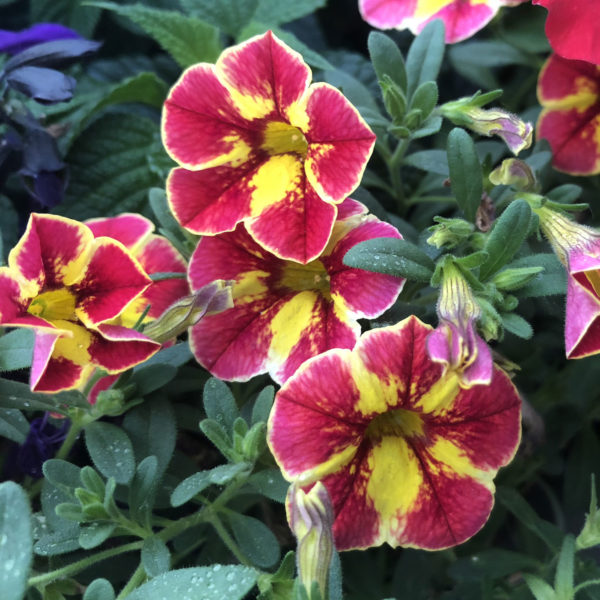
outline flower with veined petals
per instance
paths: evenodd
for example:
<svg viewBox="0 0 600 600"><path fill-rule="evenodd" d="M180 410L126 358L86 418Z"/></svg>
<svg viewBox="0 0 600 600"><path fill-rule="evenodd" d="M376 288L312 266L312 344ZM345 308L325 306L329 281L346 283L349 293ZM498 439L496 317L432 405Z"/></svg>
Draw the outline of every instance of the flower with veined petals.
<svg viewBox="0 0 600 600"><path fill-rule="evenodd" d="M240 224L234 232L202 238L190 261L189 276L192 289L197 289L218 278L233 280L233 308L212 316L205 317L191 329L190 346L197 360L214 375L222 379L243 381L267 370L277 383L286 380L304 360L331 348L352 348L361 333L357 318L373 318L383 313L396 300L405 280L394 277L346 267L342 261L346 252L358 242L379 237L401 237L395 228L366 213L366 207L348 198L340 207L329 243L319 258L305 265L281 259L258 246Z"/></svg>
<svg viewBox="0 0 600 600"><path fill-rule="evenodd" d="M357 187L375 142L375 136L354 108L337 89L325 83L310 84L311 73L301 56L268 32L224 51L215 65L203 63L188 68L171 91L165 103L162 125L163 141L167 151L180 166L172 171L167 182L168 199L174 215L181 225L197 234L210 235L231 231L242 221L258 244L277 256L306 264L318 256L327 243L336 217L337 206Z"/></svg>
<svg viewBox="0 0 600 600"><path fill-rule="evenodd" d="M571 359L580 358L600 353L600 232L572 221L559 212L543 206L534 210L540 220L540 227L550 242L559 260L565 265L568 274L567 285L565 330L565 344L566 356Z"/></svg>
<svg viewBox="0 0 600 600"><path fill-rule="evenodd" d="M547 139L553 152L553 165L557 170L576 175L591 175L600 173L600 67L586 62L565 59L553 54L545 63L539 75L537 90L538 99L543 108L538 121L536 131L537 137Z"/></svg>
<svg viewBox="0 0 600 600"><path fill-rule="evenodd" d="M278 392L268 423L268 442L285 478L306 487L319 480L326 486L333 503L335 518L333 529L337 550L365 548L383 543L428 549L441 549L461 543L476 533L487 520L493 504L493 478L499 468L512 460L520 438L520 400L517 392L505 373L495 366L491 384L475 386L467 390L460 387L457 375L432 362L426 353L426 339L432 329L412 315L398 324L369 331L362 336L354 350L334 349L304 363Z"/></svg>
<svg viewBox="0 0 600 600"><path fill-rule="evenodd" d="M148 275L159 273L187 273L187 265L184 259L166 238L153 234L154 226L152 222L139 214L125 213L114 217L90 219L84 223L92 230L95 237L109 237L122 243L137 260ZM159 317L170 305L190 293L189 286L185 278L173 278L153 282L120 313L115 323L128 327L134 327L149 304L150 308L144 318L144 323L148 323Z"/></svg>
<svg viewBox="0 0 600 600"><path fill-rule="evenodd" d="M597 0L533 0L533 4L545 7L548 11L545 30L548 39L554 51L561 56L568 59L585 61L596 64L600 64L600 40L596 16L598 7Z"/></svg>
<svg viewBox="0 0 600 600"><path fill-rule="evenodd" d="M432 361L442 364L444 369L456 372L461 387L468 388L478 384L489 384L493 374L493 362L491 352L484 340L476 333L474 324L481 315L481 310L467 282L457 266L451 260L447 260L442 268L442 283L437 306L439 325L427 338L427 352Z"/></svg>
<svg viewBox="0 0 600 600"><path fill-rule="evenodd" d="M87 225L63 217L33 213L23 236L9 254L8 267L0 267L0 325L7 327L26 327L34 329L36 333L30 383L33 391L52 392L74 388L87 379L94 368L99 367L110 373L117 373L144 361L159 349L160 345L135 331L109 322L120 314L130 302L146 290L151 281L140 265L118 241L105 237L96 238Z"/></svg>
<svg viewBox="0 0 600 600"><path fill-rule="evenodd" d="M496 14L501 7L518 5L525 0L359 0L359 7L362 17L371 25L380 29L410 29L414 34L418 34L428 23L436 19L441 19L445 25L447 43L455 43L469 38L486 25Z"/></svg>

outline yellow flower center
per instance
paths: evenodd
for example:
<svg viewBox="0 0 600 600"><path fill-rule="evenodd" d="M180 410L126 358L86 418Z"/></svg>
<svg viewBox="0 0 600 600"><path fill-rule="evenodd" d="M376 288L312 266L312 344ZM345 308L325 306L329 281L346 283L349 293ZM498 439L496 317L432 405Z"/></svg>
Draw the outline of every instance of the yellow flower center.
<svg viewBox="0 0 600 600"><path fill-rule="evenodd" d="M264 138L261 147L271 155L276 155L288 153L295 153L304 157L307 151L308 145L307 141L303 133L299 129L284 122L269 122L264 133Z"/></svg>
<svg viewBox="0 0 600 600"><path fill-rule="evenodd" d="M395 409L378 415L371 421L366 430L365 435L371 439L380 439L384 437L398 437L407 438L424 435L424 423L422 417L416 412L404 409Z"/></svg>
<svg viewBox="0 0 600 600"><path fill-rule="evenodd" d="M68 289L62 288L60 289L44 292L34 298L27 309L30 314L37 316L50 321L59 320L76 321L75 310L75 296Z"/></svg>
<svg viewBox="0 0 600 600"><path fill-rule="evenodd" d="M600 273L596 270L592 271L589 271L585 273L588 280L592 286L596 295L600 297Z"/></svg>
<svg viewBox="0 0 600 600"><path fill-rule="evenodd" d="M290 261L286 261L279 284L283 287L296 291L314 290L319 291L329 298L330 291L330 277L321 261L315 260L305 265Z"/></svg>

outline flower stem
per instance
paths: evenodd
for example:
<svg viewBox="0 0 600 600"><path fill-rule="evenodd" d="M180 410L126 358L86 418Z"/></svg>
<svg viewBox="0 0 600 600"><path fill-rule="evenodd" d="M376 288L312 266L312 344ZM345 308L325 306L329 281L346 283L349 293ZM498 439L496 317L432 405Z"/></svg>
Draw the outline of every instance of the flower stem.
<svg viewBox="0 0 600 600"><path fill-rule="evenodd" d="M50 572L32 577L28 580L28 587L51 583L60 578L66 578L76 574L82 570L100 561L125 553L141 549L143 542L140 541L127 544L119 547L106 550L65 566Z"/></svg>
<svg viewBox="0 0 600 600"><path fill-rule="evenodd" d="M121 600L125 598L137 587L141 584L146 577L145 571L141 564L140 564L134 572L129 580L118 595L116 600Z"/></svg>

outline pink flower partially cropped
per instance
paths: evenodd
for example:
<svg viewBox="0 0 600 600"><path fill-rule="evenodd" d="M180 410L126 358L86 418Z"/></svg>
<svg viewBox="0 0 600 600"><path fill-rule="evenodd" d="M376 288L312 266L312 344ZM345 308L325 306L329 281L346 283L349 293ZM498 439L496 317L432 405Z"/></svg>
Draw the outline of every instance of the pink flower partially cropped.
<svg viewBox="0 0 600 600"><path fill-rule="evenodd" d="M554 51L561 56L568 59L585 61L596 64L600 64L600 38L598 34L597 14L598 6L597 0L533 0L533 4L540 5L548 9L548 16L546 22L546 35Z"/></svg>
<svg viewBox="0 0 600 600"><path fill-rule="evenodd" d="M369 24L380 29L410 29L414 34L418 34L431 20L440 19L445 23L446 43L454 43L467 39L483 28L496 14L501 7L518 5L525 0L359 0L359 8L362 16Z"/></svg>
<svg viewBox="0 0 600 600"><path fill-rule="evenodd" d="M0 267L0 325L8 327L26 327L34 329L36 334L31 375L31 389L40 392L54 392L76 387L89 376L94 368L99 367L110 373L117 373L146 360L161 346L132 329L110 323L140 294L144 292L151 281L140 265L120 243L107 237L94 238L92 231L82 223L52 215L32 214L25 233L10 253L7 267Z"/></svg>
<svg viewBox="0 0 600 600"><path fill-rule="evenodd" d="M577 175L591 175L600 173L600 67L581 61L568 60L554 54L547 61L540 72L537 89L538 99L543 108L537 124L537 137L547 139L553 152L553 166L558 170Z"/></svg>
<svg viewBox="0 0 600 600"><path fill-rule="evenodd" d="M449 370L456 372L461 387L468 388L478 384L489 384L493 374L493 364L491 352L486 343L475 331L475 323L481 315L481 311L467 282L456 265L448 259L442 269L442 284L437 307L439 326L427 337L427 349L429 357L434 361L443 365L444 371Z"/></svg>
<svg viewBox="0 0 600 600"><path fill-rule="evenodd" d="M153 234L154 226L152 222L139 214L124 213L114 217L92 219L84 222L92 231L95 237L109 237L122 243L138 261L146 273L150 275L158 273L187 273L187 265L184 259L166 238ZM134 327L149 304L150 308L144 318L144 323L151 322L160 316L170 305L190 293L189 286L185 278L173 278L153 282L132 302L118 316L118 323L127 327Z"/></svg>
<svg viewBox="0 0 600 600"><path fill-rule="evenodd" d="M167 193L173 213L181 225L197 234L210 235L231 231L242 221L258 244L277 256L306 264L317 257L326 245L336 217L337 207L358 185L375 143L375 136L354 108L338 90L323 82L310 85L311 73L301 56L269 32L225 50L215 65L203 63L188 68L170 92L164 107L162 126L163 141L168 153L181 166L172 170L167 183Z"/></svg>
<svg viewBox="0 0 600 600"><path fill-rule="evenodd" d="M393 546L406 546L433 550L460 544L477 532L487 520L493 504L493 479L498 469L512 460L520 438L520 400L516 390L505 373L496 367L490 384L461 389L456 374L431 361L426 353L426 339L432 329L413 316L394 326L376 329L363 334L354 350L334 349L308 361L286 382L277 394L268 425L268 443L286 479L306 487L320 480L325 485L333 503L335 518L333 529L337 550L365 548L386 542Z"/></svg>
<svg viewBox="0 0 600 600"><path fill-rule="evenodd" d="M534 210L540 219L541 229L551 243L558 257L567 269L567 286L565 332L565 349L567 358L574 359L600 353L600 232L572 221L563 214L545 207Z"/></svg>
<svg viewBox="0 0 600 600"><path fill-rule="evenodd" d="M342 261L346 252L358 242L379 237L401 237L395 228L367 214L364 205L349 199L341 204L329 243L320 257L305 265L281 259L260 247L240 224L234 232L201 239L190 261L189 276L192 289L197 289L218 278L233 280L233 307L218 314L205 317L191 329L190 346L199 363L220 379L244 381L260 373L269 372L276 382L285 381L307 359L331 348L352 348L361 333L357 318L373 318L383 313L396 299L404 283L402 279L346 267Z"/></svg>

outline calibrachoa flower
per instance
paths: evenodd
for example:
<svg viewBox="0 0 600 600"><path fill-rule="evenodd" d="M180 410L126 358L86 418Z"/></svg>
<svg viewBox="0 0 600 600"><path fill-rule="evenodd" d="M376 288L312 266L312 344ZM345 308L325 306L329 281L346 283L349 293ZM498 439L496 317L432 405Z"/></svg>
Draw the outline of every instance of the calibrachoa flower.
<svg viewBox="0 0 600 600"><path fill-rule="evenodd" d="M139 214L124 213L114 217L92 219L84 222L92 231L95 237L109 237L122 243L138 261L146 273L150 275L158 273L187 273L187 265L184 259L166 238L153 234L154 226L152 222ZM116 317L115 323L129 327L135 326L149 304L150 307L142 322L147 323L159 317L170 305L190 293L189 286L186 279L173 278L153 282Z"/></svg>
<svg viewBox="0 0 600 600"><path fill-rule="evenodd" d="M550 242L557 256L565 266L568 274L567 285L565 331L565 346L567 358L580 358L600 352L600 232L576 223L557 211L544 207L533 209L539 217L541 229Z"/></svg>
<svg viewBox="0 0 600 600"><path fill-rule="evenodd" d="M331 495L335 516L333 530L338 550L369 547L383 543L429 549L440 549L461 543L476 533L487 520L493 504L493 478L499 468L512 460L520 438L520 400L516 390L505 373L495 366L491 384L462 389L456 374L431 361L426 353L426 339L432 329L412 316L397 325L373 330L363 334L354 350L334 349L308 361L285 383L277 395L268 426L269 445L286 478L306 487L321 480Z"/></svg>
<svg viewBox="0 0 600 600"><path fill-rule="evenodd" d="M475 323L481 315L481 310L467 282L459 269L451 260L447 260L442 268L442 283L437 306L439 325L427 338L427 349L429 357L435 362L442 364L444 371L449 370L456 372L461 387L469 388L477 384L490 384L493 372L493 364L491 352L486 343L475 331Z"/></svg>
<svg viewBox="0 0 600 600"><path fill-rule="evenodd" d="M308 358L334 347L352 348L361 333L357 318L375 318L392 305L402 288L404 280L389 276L346 267L342 261L346 252L360 241L380 237L401 237L395 228L366 213L366 207L348 198L340 207L329 243L320 257L305 265L283 260L261 248L239 224L234 232L201 239L190 261L189 276L192 289L197 289L218 278L233 280L233 308L213 316L204 317L191 331L190 346L197 360L214 375L222 379L243 381L267 370L277 382L284 381Z"/></svg>
<svg viewBox="0 0 600 600"><path fill-rule="evenodd" d="M238 223L243 222L251 236L263 247L279 257L307 263L316 258L327 244L339 204L357 187L375 142L375 136L354 108L338 90L323 82L310 85L311 73L301 56L269 32L225 50L215 65L203 63L188 68L171 91L165 103L162 126L163 139L167 152L182 166L171 171L167 184L169 202L177 221L194 233L210 235L233 230Z"/></svg>
<svg viewBox="0 0 600 600"><path fill-rule="evenodd" d="M9 254L8 267L0 267L0 326L33 328L36 333L30 384L33 391L53 392L76 387L87 378L96 366L110 373L120 372L147 359L159 349L160 345L132 329L108 323L119 315L131 301L146 290L151 281L140 265L120 243L107 237L95 238L90 228L83 224L63 217L33 213L30 218L25 233Z"/></svg>
<svg viewBox="0 0 600 600"><path fill-rule="evenodd" d="M558 54L568 59L579 60L600 64L600 41L596 16L598 5L597 0L533 0L533 4L540 5L548 9L548 16L546 22L546 35L554 51Z"/></svg>
<svg viewBox="0 0 600 600"><path fill-rule="evenodd" d="M380 29L409 29L417 35L431 21L435 19L443 20L446 30L446 43L454 43L467 39L485 26L496 14L501 7L518 5L525 0L359 0L359 8L362 16L369 24Z"/></svg>
<svg viewBox="0 0 600 600"><path fill-rule="evenodd" d="M547 61L540 72L537 89L538 99L543 108L537 124L537 136L548 140L553 152L553 166L558 170L577 175L592 175L600 172L600 67L581 61L568 60L554 54Z"/></svg>

